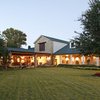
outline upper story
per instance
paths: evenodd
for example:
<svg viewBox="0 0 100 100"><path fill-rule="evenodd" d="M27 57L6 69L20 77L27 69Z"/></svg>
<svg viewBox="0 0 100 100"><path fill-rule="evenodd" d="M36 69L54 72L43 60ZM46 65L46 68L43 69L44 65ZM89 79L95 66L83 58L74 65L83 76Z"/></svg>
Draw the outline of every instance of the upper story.
<svg viewBox="0 0 100 100"><path fill-rule="evenodd" d="M42 35L34 42L35 46L35 50L34 51L38 53L48 53L52 54L56 52L65 46L68 45L68 42L66 41L54 38Z"/></svg>
<svg viewBox="0 0 100 100"><path fill-rule="evenodd" d="M45 53L58 55L67 54L78 54L81 52L76 48L75 47L75 42L72 40L69 42L62 40L46 36L42 35L34 42L35 46L34 48L31 48L29 45L28 49L20 48L8 48L8 51L12 53L13 54L21 54L30 55L34 55L36 53Z"/></svg>

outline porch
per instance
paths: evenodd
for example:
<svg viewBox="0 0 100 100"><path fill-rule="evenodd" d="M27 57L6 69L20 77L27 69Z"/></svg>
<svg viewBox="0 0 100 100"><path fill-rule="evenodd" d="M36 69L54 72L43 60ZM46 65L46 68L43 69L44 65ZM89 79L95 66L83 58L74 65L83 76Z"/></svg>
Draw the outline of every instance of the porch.
<svg viewBox="0 0 100 100"><path fill-rule="evenodd" d="M84 64L89 64L98 65L99 67L100 63L100 58L95 56L96 55L90 55L86 56L79 54L66 54L68 55L65 54L63 55L55 55L55 65L64 64L81 64L79 65Z"/></svg>

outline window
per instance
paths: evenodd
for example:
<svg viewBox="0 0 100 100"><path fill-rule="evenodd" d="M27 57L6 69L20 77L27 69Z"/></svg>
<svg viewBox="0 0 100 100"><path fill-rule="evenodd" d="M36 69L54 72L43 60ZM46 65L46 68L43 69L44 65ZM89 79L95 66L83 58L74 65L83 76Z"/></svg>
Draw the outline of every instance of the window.
<svg viewBox="0 0 100 100"><path fill-rule="evenodd" d="M70 48L75 48L75 43L76 42L72 41L70 43Z"/></svg>
<svg viewBox="0 0 100 100"><path fill-rule="evenodd" d="M74 46L75 46L73 41L71 44L72 49Z"/></svg>
<svg viewBox="0 0 100 100"><path fill-rule="evenodd" d="M44 43L39 43L39 51L45 51L45 43L47 42L42 42Z"/></svg>

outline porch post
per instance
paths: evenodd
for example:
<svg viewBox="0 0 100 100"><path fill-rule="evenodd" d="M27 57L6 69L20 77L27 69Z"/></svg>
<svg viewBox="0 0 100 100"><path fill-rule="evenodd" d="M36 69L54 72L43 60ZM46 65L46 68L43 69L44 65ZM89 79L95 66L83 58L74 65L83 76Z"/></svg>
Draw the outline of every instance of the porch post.
<svg viewBox="0 0 100 100"><path fill-rule="evenodd" d="M62 64L62 58L60 54L59 57L60 64Z"/></svg>
<svg viewBox="0 0 100 100"><path fill-rule="evenodd" d="M52 53L51 55L51 65L55 64L54 63L54 57Z"/></svg>
<svg viewBox="0 0 100 100"><path fill-rule="evenodd" d="M82 55L82 64L86 63L85 62L85 57L86 56Z"/></svg>
<svg viewBox="0 0 100 100"><path fill-rule="evenodd" d="M99 57L96 57L96 66L99 66L100 65L99 62Z"/></svg>
<svg viewBox="0 0 100 100"><path fill-rule="evenodd" d="M12 65L12 61L11 63L12 58L10 57L12 57L12 53L10 51L9 56L9 65L7 65L11 67Z"/></svg>
<svg viewBox="0 0 100 100"><path fill-rule="evenodd" d="M34 56L34 66L37 67L38 66L37 55L36 53Z"/></svg>
<svg viewBox="0 0 100 100"><path fill-rule="evenodd" d="M70 64L72 64L72 55L70 55Z"/></svg>

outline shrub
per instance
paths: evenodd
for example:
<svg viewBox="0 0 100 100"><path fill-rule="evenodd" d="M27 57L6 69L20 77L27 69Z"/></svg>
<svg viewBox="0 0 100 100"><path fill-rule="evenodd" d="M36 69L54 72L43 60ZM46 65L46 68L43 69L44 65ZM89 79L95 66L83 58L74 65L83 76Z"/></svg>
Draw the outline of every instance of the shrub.
<svg viewBox="0 0 100 100"><path fill-rule="evenodd" d="M96 76L100 77L100 71L99 73L96 73L92 76Z"/></svg>
<svg viewBox="0 0 100 100"><path fill-rule="evenodd" d="M68 64L59 64L58 67L64 67L68 68L75 67L73 68L78 67L96 67L96 65L89 64L88 66L87 64L81 65L77 64L79 65L74 64L76 65Z"/></svg>

